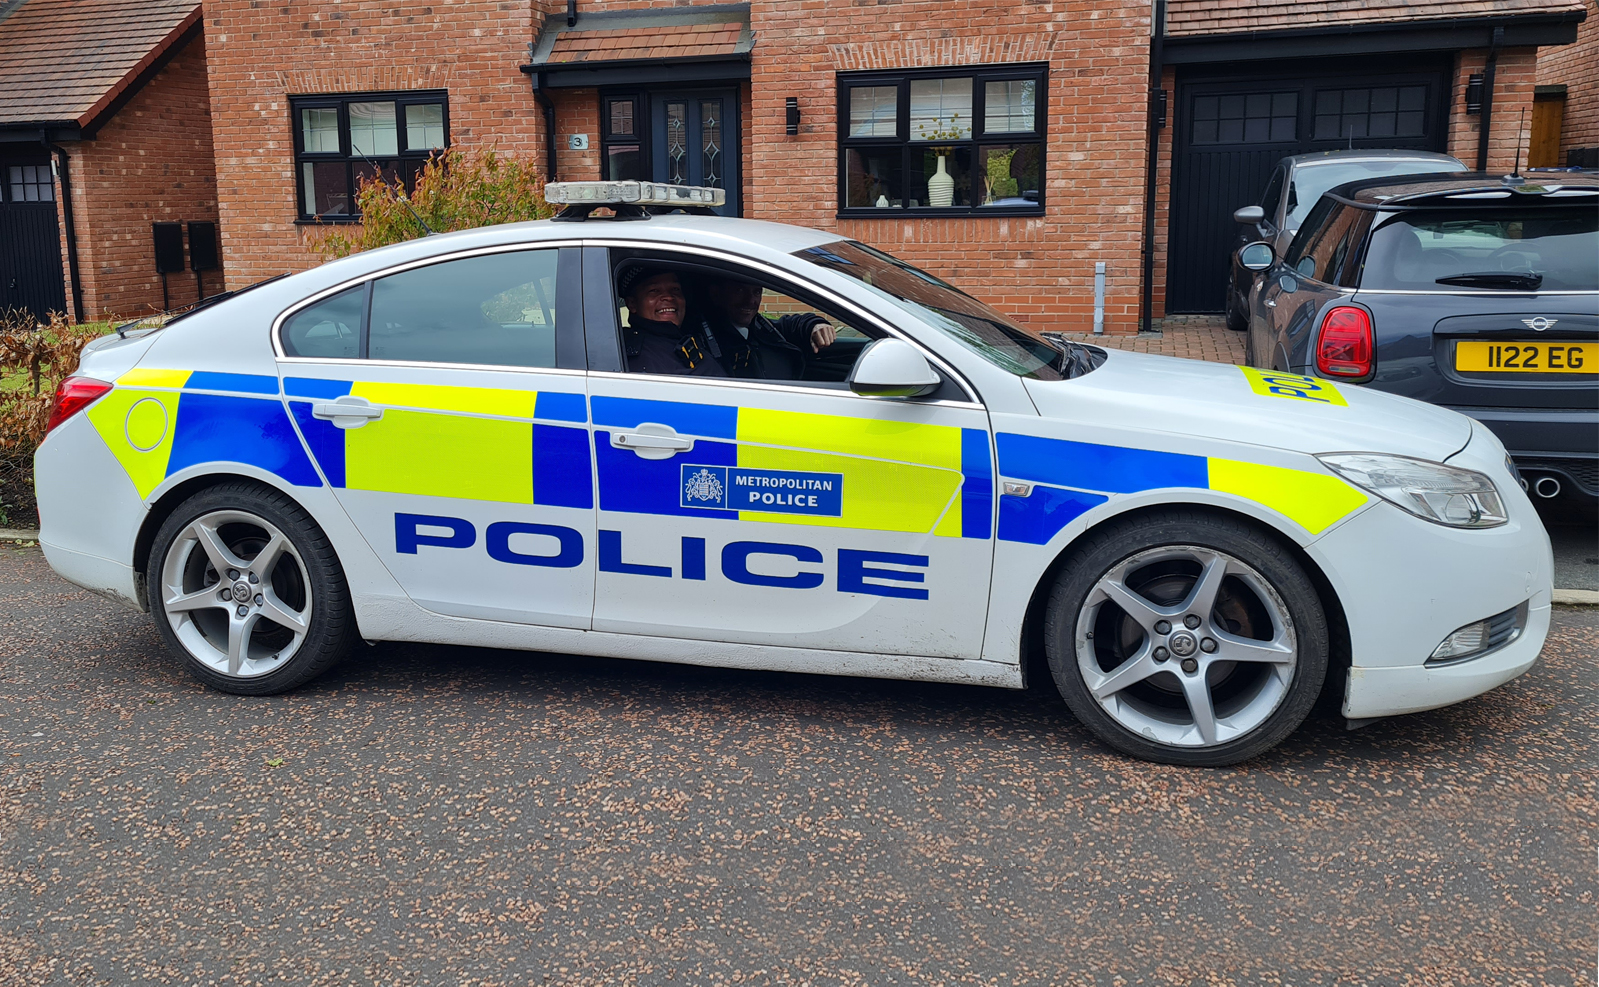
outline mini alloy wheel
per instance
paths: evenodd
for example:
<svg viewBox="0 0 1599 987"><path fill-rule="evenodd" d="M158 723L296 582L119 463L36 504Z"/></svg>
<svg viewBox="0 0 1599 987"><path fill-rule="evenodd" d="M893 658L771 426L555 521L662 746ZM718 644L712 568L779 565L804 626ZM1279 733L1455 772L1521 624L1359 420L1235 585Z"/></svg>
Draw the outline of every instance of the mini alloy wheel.
<svg viewBox="0 0 1599 987"><path fill-rule="evenodd" d="M1299 565L1281 545L1242 522L1200 515L1177 523L1125 529L1087 548L1086 566L1062 580L1051 603L1050 665L1068 705L1095 732L1118 749L1147 759L1186 764L1228 764L1248 758L1276 744L1301 723L1319 693L1327 662L1327 632L1318 597Z"/></svg>
<svg viewBox="0 0 1599 987"><path fill-rule="evenodd" d="M247 484L231 484L206 490L182 504L166 521L155 539L147 581L150 606L166 641L183 655L197 676L218 690L248 694L268 694L292 688L326 669L343 654L352 623L343 573L324 534L295 503L278 493Z"/></svg>

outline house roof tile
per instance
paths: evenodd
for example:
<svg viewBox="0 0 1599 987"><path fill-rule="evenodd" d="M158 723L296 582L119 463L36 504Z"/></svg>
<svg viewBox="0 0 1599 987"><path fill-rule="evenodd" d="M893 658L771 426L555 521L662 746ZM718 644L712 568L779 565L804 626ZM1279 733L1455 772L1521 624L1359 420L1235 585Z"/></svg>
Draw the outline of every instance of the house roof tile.
<svg viewBox="0 0 1599 987"><path fill-rule="evenodd" d="M1351 26L1362 24L1411 22L1491 17L1513 17L1533 14L1583 12L1583 0L1247 0L1171 0L1166 19L1166 36L1233 35L1259 32Z"/></svg>
<svg viewBox="0 0 1599 987"><path fill-rule="evenodd" d="M196 0L24 0L19 5L5 4L10 11L0 22L0 126L36 123L88 125L104 110L157 58L199 21L201 10Z"/></svg>
<svg viewBox="0 0 1599 987"><path fill-rule="evenodd" d="M707 4L665 9L650 8L581 13L576 24L568 27L559 15L549 18L533 52L532 65L541 68L601 67L606 63L628 62L649 59L717 59L747 57L752 45L748 4L711 5Z"/></svg>

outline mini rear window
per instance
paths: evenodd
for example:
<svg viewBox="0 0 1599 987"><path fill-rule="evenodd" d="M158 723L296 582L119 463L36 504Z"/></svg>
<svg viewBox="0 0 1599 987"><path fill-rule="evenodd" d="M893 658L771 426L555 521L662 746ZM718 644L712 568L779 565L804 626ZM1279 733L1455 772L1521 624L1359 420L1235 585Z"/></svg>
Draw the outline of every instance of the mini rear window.
<svg viewBox="0 0 1599 987"><path fill-rule="evenodd" d="M1599 291L1599 210L1589 205L1554 208L1543 205L1530 209L1445 208L1408 211L1381 217L1373 227L1359 287L1366 289L1453 291L1478 288L1529 291Z"/></svg>

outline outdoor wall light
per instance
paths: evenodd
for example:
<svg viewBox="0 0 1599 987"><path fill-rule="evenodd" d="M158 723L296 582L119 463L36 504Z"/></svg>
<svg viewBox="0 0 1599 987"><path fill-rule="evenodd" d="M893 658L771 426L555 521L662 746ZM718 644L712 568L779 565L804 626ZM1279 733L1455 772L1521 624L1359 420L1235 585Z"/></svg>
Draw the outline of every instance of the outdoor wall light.
<svg viewBox="0 0 1599 987"><path fill-rule="evenodd" d="M799 134L800 112L797 97L786 97L786 135L795 135Z"/></svg>
<svg viewBox="0 0 1599 987"><path fill-rule="evenodd" d="M1484 78L1483 74L1470 74L1465 90L1465 110L1467 114L1472 115L1481 114L1483 102Z"/></svg>

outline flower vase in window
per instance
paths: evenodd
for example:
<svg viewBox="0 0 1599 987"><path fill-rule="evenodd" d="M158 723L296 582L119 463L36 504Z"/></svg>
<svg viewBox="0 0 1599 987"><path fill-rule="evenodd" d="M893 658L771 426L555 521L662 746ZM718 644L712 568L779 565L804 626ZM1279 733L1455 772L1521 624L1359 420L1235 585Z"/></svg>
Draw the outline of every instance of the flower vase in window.
<svg viewBox="0 0 1599 987"><path fill-rule="evenodd" d="M933 146L929 150L937 156L935 173L927 179L928 205L934 207L950 207L954 202L954 179L946 170L946 157L954 151L950 146ZM918 136L922 140L931 142L957 140L965 137L965 132L958 124L959 114L953 114L950 118L950 129L927 130L918 125Z"/></svg>

